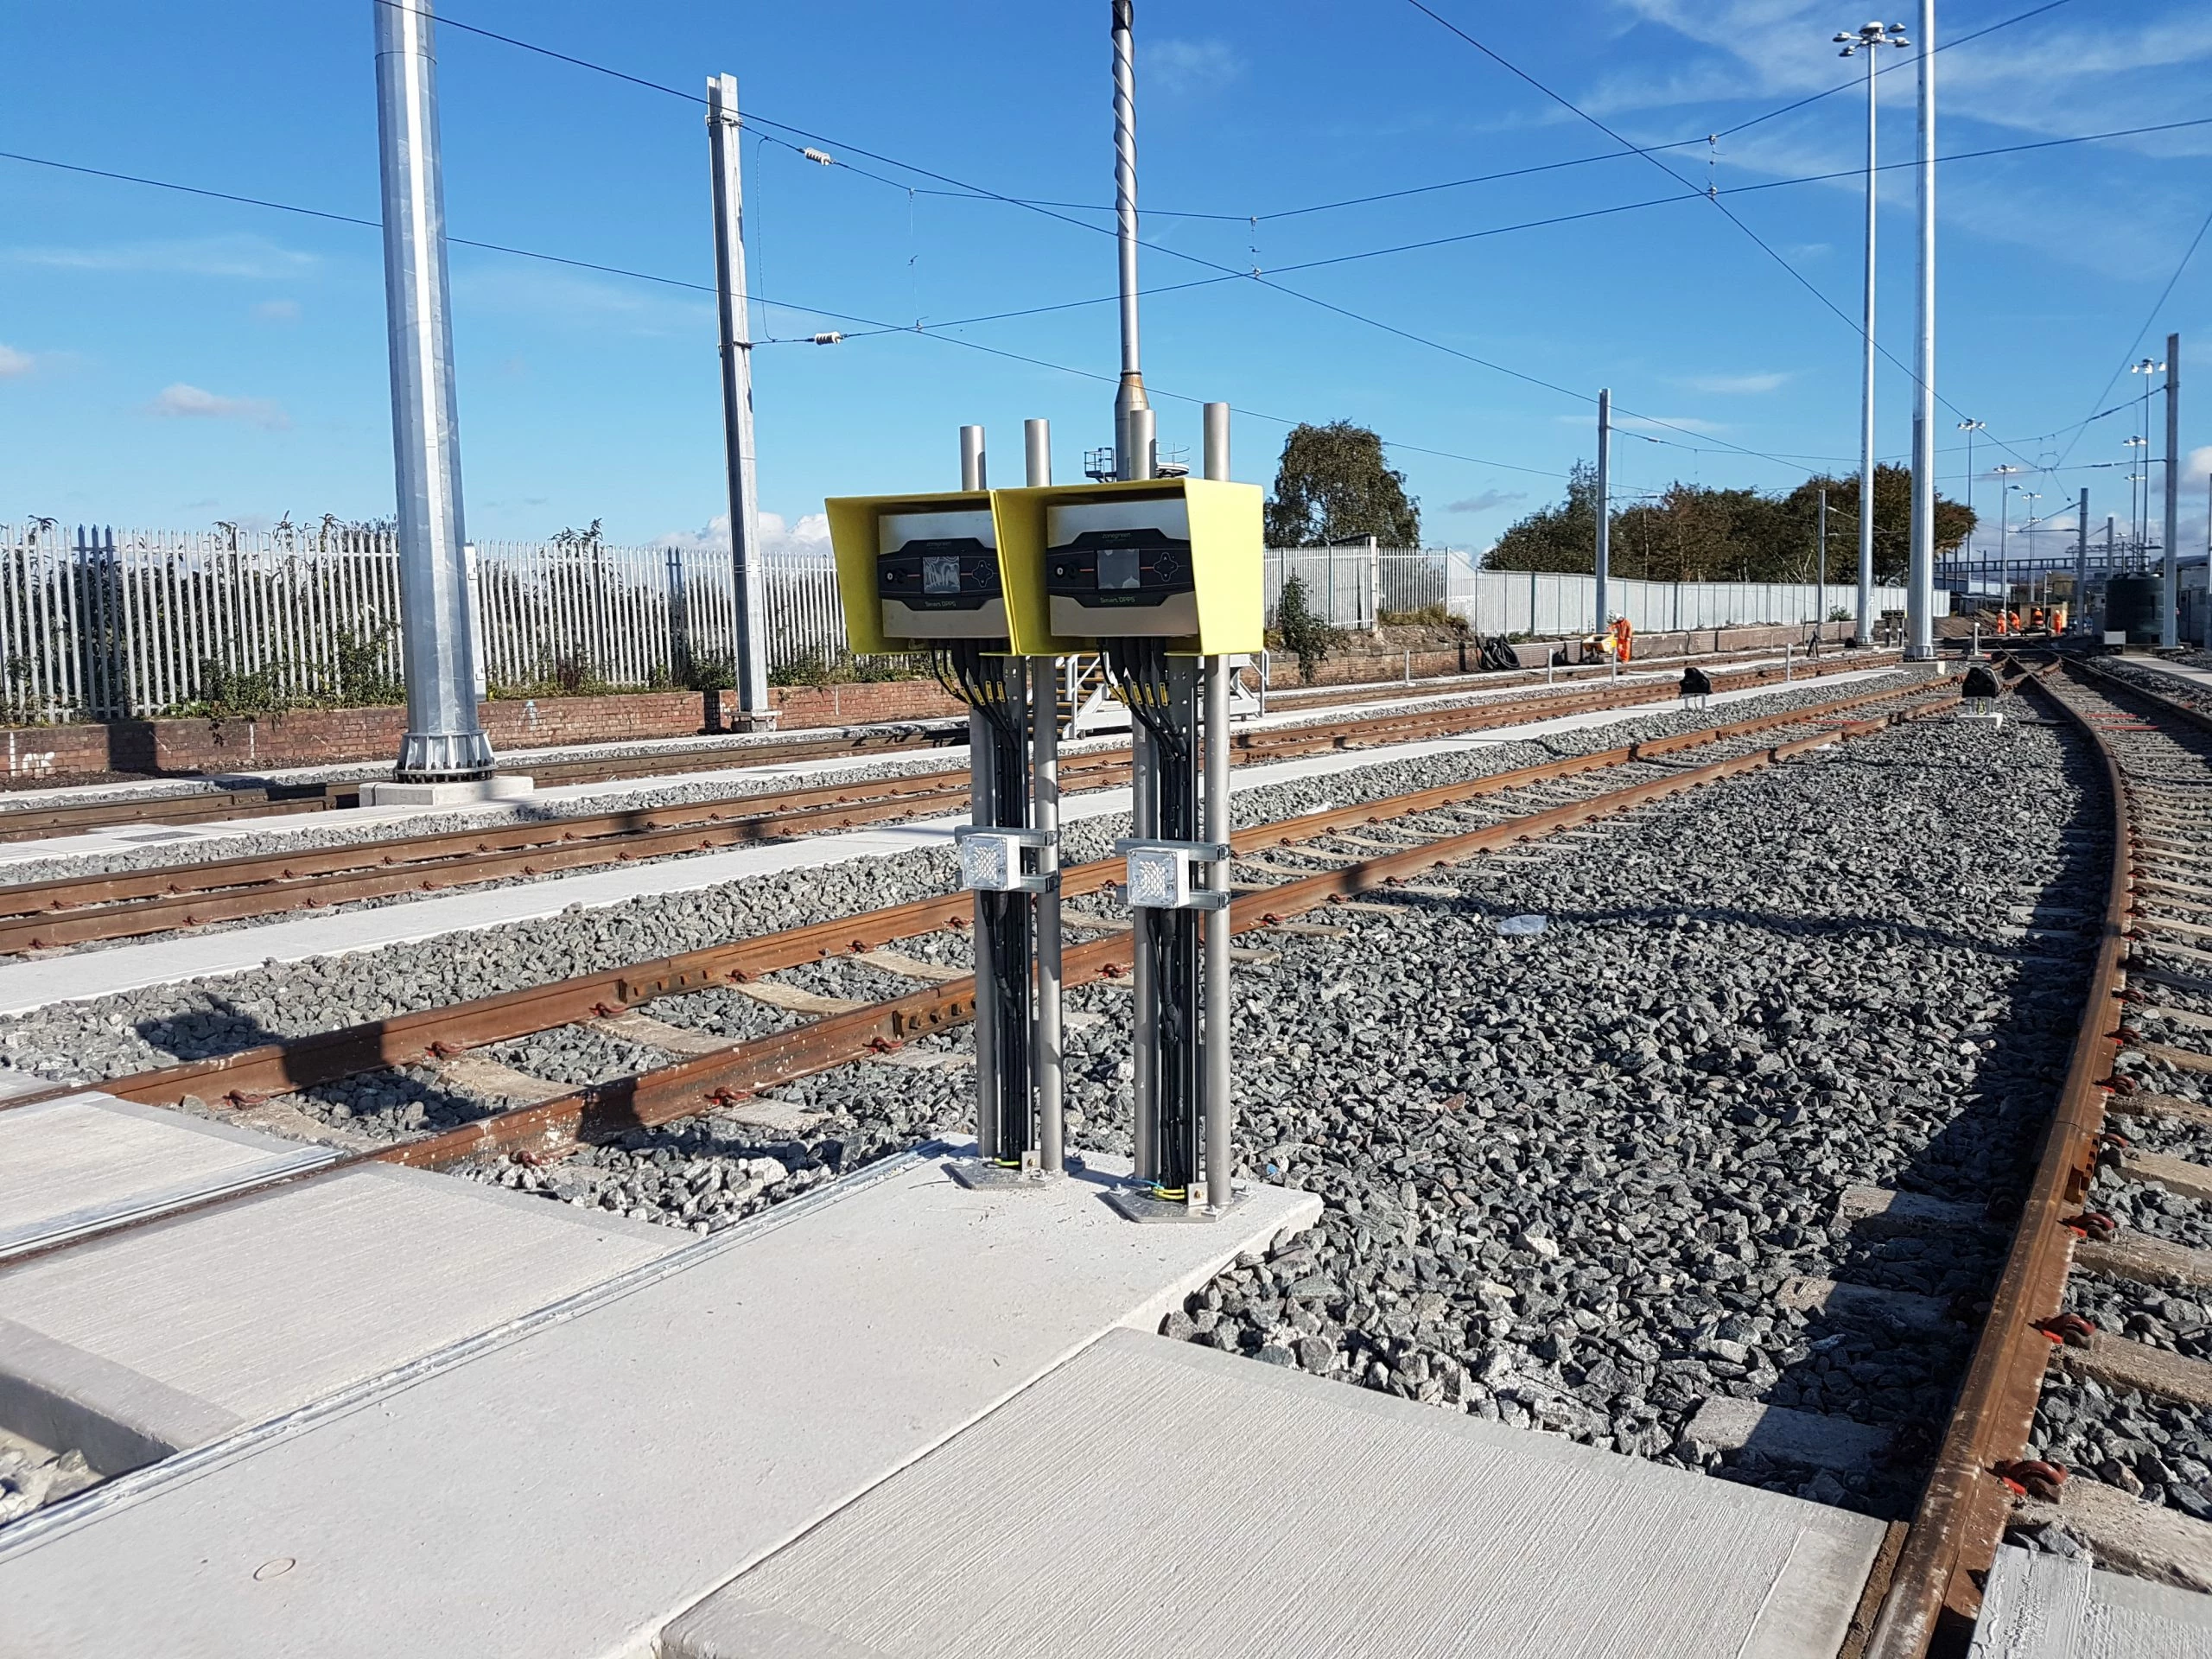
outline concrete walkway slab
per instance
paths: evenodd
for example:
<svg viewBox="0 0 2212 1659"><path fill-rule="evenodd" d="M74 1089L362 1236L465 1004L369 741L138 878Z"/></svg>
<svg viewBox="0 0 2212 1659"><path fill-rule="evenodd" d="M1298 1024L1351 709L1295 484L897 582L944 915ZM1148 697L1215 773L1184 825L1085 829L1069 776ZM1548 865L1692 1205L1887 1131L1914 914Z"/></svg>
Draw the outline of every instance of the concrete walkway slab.
<svg viewBox="0 0 2212 1659"><path fill-rule="evenodd" d="M39 960L0 962L0 1016L130 989L247 971L266 964L337 956L550 917L572 906L598 909L646 895L694 892L733 880L950 845L965 815L810 837L519 884L431 896L358 910L271 922L192 937L172 936ZM1477 750L1645 717L1659 710L1648 707L1599 711L1409 744L1333 753L1234 771L1231 788L1239 792L1287 782L1336 776L1371 765ZM1128 810L1128 791L1124 788L1072 794L1062 803L1064 826ZM1893 671L1887 668L1834 674L1819 683L1836 690ZM1773 687L1714 694L1712 706L1775 695Z"/></svg>
<svg viewBox="0 0 2212 1659"><path fill-rule="evenodd" d="M1831 1659L1842 1640L1885 1529L1878 1521L1152 1336L1124 1333L1098 1344L939 1450L727 1586L663 1633L664 1659L926 1659L1050 1653L1057 1659L1148 1659L1167 1645L1228 1659L1302 1655L1541 1659Z"/></svg>
<svg viewBox="0 0 2212 1659"><path fill-rule="evenodd" d="M2212 1597L2093 1569L2088 1563L2004 1545L1990 1573L1969 1659L2212 1659Z"/></svg>
<svg viewBox="0 0 2212 1659"><path fill-rule="evenodd" d="M76 1446L111 1474L299 1407L653 1260L689 1242L683 1232L411 1169L372 1165L125 1233L0 1272L0 1427L57 1446Z"/></svg>
<svg viewBox="0 0 2212 1659"><path fill-rule="evenodd" d="M11 1255L130 1216L148 1214L331 1160L332 1152L91 1092L0 1111L0 1265Z"/></svg>
<svg viewBox="0 0 2212 1659"><path fill-rule="evenodd" d="M1100 1173L1033 1191L971 1192L950 1179L950 1148L896 1159L697 1243L478 1344L107 1485L0 1531L0 1651L101 1659L296 1653L330 1659L429 1654L559 1659L644 1655L664 1623L1119 1325L1149 1325L1232 1257L1315 1217L1315 1198L1263 1187L1219 1224L1132 1227L1107 1209Z"/></svg>

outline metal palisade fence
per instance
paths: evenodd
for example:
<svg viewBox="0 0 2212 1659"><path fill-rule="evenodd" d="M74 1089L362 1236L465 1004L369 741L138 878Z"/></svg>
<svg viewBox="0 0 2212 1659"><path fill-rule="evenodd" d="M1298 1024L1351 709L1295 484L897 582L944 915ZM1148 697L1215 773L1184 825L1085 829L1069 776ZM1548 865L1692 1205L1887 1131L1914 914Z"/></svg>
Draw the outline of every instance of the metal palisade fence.
<svg viewBox="0 0 2212 1659"><path fill-rule="evenodd" d="M0 718L12 724L140 718L206 709L391 702L401 696L397 551L390 531L340 525L270 531L138 531L38 524L0 526ZM470 578L480 672L491 696L728 685L736 653L734 576L728 550L707 546L620 547L574 539L540 543L479 543L471 550ZM1483 633L1575 634L1592 626L1593 579L1569 574L1485 571L1463 550L1360 546L1268 550L1264 576L1270 617L1288 579L1302 582L1309 606L1338 626L1365 628L1384 615L1441 607ZM1614 579L1614 607L1643 632L1815 620L1823 598L1810 584L1661 583ZM772 672L838 656L846 638L833 563L826 546L764 553L766 654ZM1878 607L1902 609L1903 589L1881 588ZM1850 603L1849 589L1831 584L1825 607Z"/></svg>
<svg viewBox="0 0 2212 1659"><path fill-rule="evenodd" d="M1484 570L1473 553L1452 548L1401 549L1363 544L1267 550L1265 568L1266 604L1272 620L1287 582L1300 581L1308 608L1337 626L1373 627L1378 614L1416 613L1433 607L1462 619L1478 634L1574 635L1596 626L1594 577L1568 573ZM1848 585L1769 582L1656 582L1613 576L1608 582L1609 607L1643 632L1669 632L1741 625L1811 623L1853 601ZM1906 594L1901 587L1875 589L1877 610L1903 610Z"/></svg>
<svg viewBox="0 0 2212 1659"><path fill-rule="evenodd" d="M135 531L43 524L0 527L0 716L13 723L149 717L213 705L346 704L397 701L401 671L397 551L390 531L342 527L264 531ZM616 690L728 683L737 641L731 556L715 548L621 547L579 543L475 544L469 569L480 675L489 692ZM845 636L830 556L803 550L765 555L766 630L771 670L836 652Z"/></svg>

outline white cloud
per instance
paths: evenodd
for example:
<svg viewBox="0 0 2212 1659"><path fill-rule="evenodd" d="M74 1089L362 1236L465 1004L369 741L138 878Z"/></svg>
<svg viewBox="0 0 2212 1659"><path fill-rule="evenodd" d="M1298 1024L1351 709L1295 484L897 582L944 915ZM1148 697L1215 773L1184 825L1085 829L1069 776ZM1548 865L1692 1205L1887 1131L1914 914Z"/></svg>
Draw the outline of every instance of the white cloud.
<svg viewBox="0 0 2212 1659"><path fill-rule="evenodd" d="M1720 395L1755 395L1776 391L1793 378L1789 372L1763 372L1735 375L1704 375L1688 378L1681 383L1693 390Z"/></svg>
<svg viewBox="0 0 2212 1659"><path fill-rule="evenodd" d="M827 552L830 543L827 514L817 512L803 515L794 523L789 523L779 514L763 511L758 515L760 541L764 552ZM728 550L731 545L728 514L716 514L697 531L668 532L654 538L651 544L698 550Z"/></svg>
<svg viewBox="0 0 2212 1659"><path fill-rule="evenodd" d="M147 407L149 412L161 417L240 420L270 430L289 428L289 417L280 404L270 399L220 396L182 382L166 387Z"/></svg>
<svg viewBox="0 0 2212 1659"><path fill-rule="evenodd" d="M1616 414L1613 425L1616 431L1653 432L1674 431L1705 435L1722 433L1730 429L1726 423L1681 415L1665 417L1644 417ZM1588 429L1593 425L1593 416L1586 414L1554 416L1554 420L1560 424Z"/></svg>
<svg viewBox="0 0 2212 1659"><path fill-rule="evenodd" d="M1491 489L1480 492L1475 496L1449 503L1446 510L1452 512L1478 513L1522 502L1528 499L1526 493Z"/></svg>
<svg viewBox="0 0 2212 1659"><path fill-rule="evenodd" d="M1238 80L1244 73L1244 62L1228 44L1216 41L1191 41L1169 38L1159 40L1140 48L1142 73L1141 87L1171 97L1218 91Z"/></svg>
<svg viewBox="0 0 2212 1659"><path fill-rule="evenodd" d="M283 323L297 321L302 315L302 308L297 301L287 299L274 299L259 302L252 308L253 315L262 321Z"/></svg>
<svg viewBox="0 0 2212 1659"><path fill-rule="evenodd" d="M29 354L0 343L0 379L22 377L32 372L35 365L35 359Z"/></svg>
<svg viewBox="0 0 2212 1659"><path fill-rule="evenodd" d="M10 249L3 257L11 264L82 271L191 275L258 280L280 280L296 277L320 264L315 255L288 248L260 236L241 234L187 239L137 242L83 247L34 246Z"/></svg>
<svg viewBox="0 0 2212 1659"><path fill-rule="evenodd" d="M452 276L455 299L474 308L506 315L531 315L561 326L604 331L612 328L651 337L715 335L715 307L702 298L683 296L649 284L605 281L579 273L473 257L457 264Z"/></svg>
<svg viewBox="0 0 2212 1659"><path fill-rule="evenodd" d="M2181 472L2182 486L2184 493L2196 482L2212 474L2212 446L2205 446L2191 450L2186 457Z"/></svg>

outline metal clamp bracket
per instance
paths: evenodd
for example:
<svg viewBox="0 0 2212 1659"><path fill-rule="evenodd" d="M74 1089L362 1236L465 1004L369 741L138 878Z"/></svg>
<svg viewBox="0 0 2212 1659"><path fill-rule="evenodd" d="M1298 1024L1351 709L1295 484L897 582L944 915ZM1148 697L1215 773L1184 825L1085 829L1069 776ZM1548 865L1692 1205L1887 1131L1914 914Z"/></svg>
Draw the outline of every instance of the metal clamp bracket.
<svg viewBox="0 0 2212 1659"><path fill-rule="evenodd" d="M1056 846L1055 834L1041 830L961 824L954 829L963 889L973 891L1044 893L1056 892L1059 885L1058 870L1024 869L1023 849L1044 850Z"/></svg>
<svg viewBox="0 0 2212 1659"><path fill-rule="evenodd" d="M1228 889L1201 887L1193 879L1193 866L1212 862L1224 869L1233 849L1223 843L1131 838L1116 842L1116 850L1127 855L1126 902L1133 908L1173 910L1225 909L1232 901Z"/></svg>

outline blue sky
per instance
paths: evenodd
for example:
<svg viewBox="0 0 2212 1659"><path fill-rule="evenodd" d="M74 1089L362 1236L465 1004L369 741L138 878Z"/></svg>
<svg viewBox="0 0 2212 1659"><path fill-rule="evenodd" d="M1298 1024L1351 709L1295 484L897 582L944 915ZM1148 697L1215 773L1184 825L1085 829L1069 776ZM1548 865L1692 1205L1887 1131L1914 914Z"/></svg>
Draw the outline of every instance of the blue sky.
<svg viewBox="0 0 2212 1659"><path fill-rule="evenodd" d="M1145 361L1166 447L1196 444L1196 397L1236 404L1237 475L1267 482L1288 419L1356 419L1382 432L1422 503L1428 540L1480 547L1590 453L1596 387L1630 410L1615 467L1627 492L1681 479L1781 488L1856 455L1859 337L1796 277L1857 317L1860 183L1853 176L1721 198L1768 248L1696 194L1856 168L1865 126L1856 88L1706 144L1703 139L1855 74L1827 40L1859 14L1783 0L1567 0L1537 9L1428 3L1634 143L1699 141L1664 153L1672 179L1403 1L1138 3L1141 202L1146 217L1147 288L1241 271L1282 273L1157 293L1145 305ZM1110 303L916 334L912 327L1112 293L1106 2L606 7L556 0L449 0L445 15L690 92L729 70L748 110L817 135L826 168L760 130L746 142L749 237L765 336L849 332L842 346L766 345L756 353L762 499L779 534L806 538L824 497L956 482L957 424L988 426L1001 480L1014 475L1023 416L1050 416L1063 479L1109 435L1110 385L974 346L1109 377L1117 363ZM151 528L389 512L391 485L380 255L375 231L0 160L0 522L35 514ZM2176 328L2187 339L2185 545L2202 545L2212 391L2212 238L2152 314L2212 202L2212 126L1950 163L1940 175L1943 486L1966 488L1958 411L1985 420L1976 505L1993 512L1996 463L2068 470L2021 476L2044 513L2089 485L2093 522L2126 508L2129 414L2075 424L2145 384L2114 372ZM600 517L616 541L715 534L724 507L711 295L459 247L452 253L467 522L476 538L536 537ZM10 9L0 37L12 76L0 149L374 219L378 207L370 3L117 3ZM439 39L448 201L453 234L712 285L705 135L697 105L449 29ZM1945 154L2211 116L2212 8L2071 0L1939 55ZM1909 172L1883 181L1880 341L1910 360L1913 219ZM1881 106L1884 160L1905 161L1912 145L1912 54L1893 50ZM1882 365L1879 446L1900 456L1910 435L1910 382ZM1639 201L1655 206L1293 271L1284 268ZM1949 0L1945 39L2031 11L2039 0ZM1588 163L1317 213L1289 210L1595 156ZM1042 212L953 194L907 164L1001 194L1071 205Z"/></svg>

